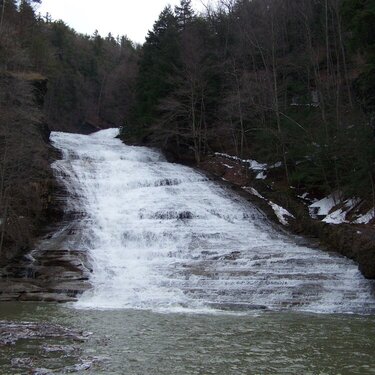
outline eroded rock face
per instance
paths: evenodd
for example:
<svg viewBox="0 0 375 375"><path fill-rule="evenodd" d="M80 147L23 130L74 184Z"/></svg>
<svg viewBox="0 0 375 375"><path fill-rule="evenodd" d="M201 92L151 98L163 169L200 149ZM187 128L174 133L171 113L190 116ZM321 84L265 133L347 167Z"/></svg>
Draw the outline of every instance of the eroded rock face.
<svg viewBox="0 0 375 375"><path fill-rule="evenodd" d="M41 250L36 253L35 259L30 256L24 257L20 260L16 260L0 271L0 301L13 301L15 300L24 301L67 302L76 301L78 296L90 288L89 277L91 271L89 263L84 252L71 250Z"/></svg>
<svg viewBox="0 0 375 375"><path fill-rule="evenodd" d="M1 109L0 124L0 169L6 171L2 184L2 199L0 199L0 229L2 236L0 247L0 266L5 266L21 255L30 251L36 239L41 233L47 224L51 223L53 213L50 209L53 192L56 188L50 162L54 158L53 149L49 143L49 137L50 131L43 115L42 109L43 101L47 86L47 79L36 73L0 73L0 105Z"/></svg>

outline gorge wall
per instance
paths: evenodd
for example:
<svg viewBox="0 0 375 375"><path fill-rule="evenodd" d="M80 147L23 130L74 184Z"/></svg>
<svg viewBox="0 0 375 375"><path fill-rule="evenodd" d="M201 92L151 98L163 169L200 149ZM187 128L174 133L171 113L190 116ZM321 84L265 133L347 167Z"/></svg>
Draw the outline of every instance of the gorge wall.
<svg viewBox="0 0 375 375"><path fill-rule="evenodd" d="M35 239L58 213L58 209L52 198L53 191L57 188L50 165L57 152L49 145L49 137L50 131L41 110L47 88L47 79L39 74L35 73L2 73L0 77L0 103L2 115L0 121L0 233L0 264L4 264L28 252L32 247Z"/></svg>

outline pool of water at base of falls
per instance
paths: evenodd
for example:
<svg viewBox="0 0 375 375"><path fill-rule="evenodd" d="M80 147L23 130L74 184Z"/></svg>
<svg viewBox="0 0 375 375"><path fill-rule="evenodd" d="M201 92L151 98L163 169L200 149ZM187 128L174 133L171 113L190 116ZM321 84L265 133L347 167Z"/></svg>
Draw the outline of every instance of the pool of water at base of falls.
<svg viewBox="0 0 375 375"><path fill-rule="evenodd" d="M16 374L62 374L69 373L86 374L171 375L215 374L220 375L263 374L308 375L369 375L375 373L375 317L361 315L317 314L294 312L268 312L199 314L183 313L159 313L141 310L77 310L73 307L49 304L8 303L0 305L0 371L1 375ZM24 337L12 345L4 345L3 341L7 327L11 329L13 340L18 334ZM55 334L59 326L65 327L62 335ZM32 336L34 326L38 328L39 337Z"/></svg>

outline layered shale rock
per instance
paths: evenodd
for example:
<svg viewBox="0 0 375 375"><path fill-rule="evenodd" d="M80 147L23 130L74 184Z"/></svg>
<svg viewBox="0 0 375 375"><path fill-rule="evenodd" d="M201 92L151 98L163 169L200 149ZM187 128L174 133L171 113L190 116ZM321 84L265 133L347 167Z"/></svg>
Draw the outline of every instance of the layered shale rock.
<svg viewBox="0 0 375 375"><path fill-rule="evenodd" d="M91 287L88 281L91 269L85 253L81 251L69 250L40 250L34 252L33 256L26 256L21 259L16 259L5 267L0 272L0 302L5 301L34 301L57 302L67 302L76 301L77 297Z"/></svg>

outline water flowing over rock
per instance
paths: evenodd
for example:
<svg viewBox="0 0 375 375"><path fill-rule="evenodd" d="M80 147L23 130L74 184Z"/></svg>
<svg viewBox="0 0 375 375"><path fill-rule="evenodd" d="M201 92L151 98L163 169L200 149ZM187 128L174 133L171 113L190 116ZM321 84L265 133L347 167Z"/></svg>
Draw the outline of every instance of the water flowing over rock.
<svg viewBox="0 0 375 375"><path fill-rule="evenodd" d="M167 162L158 151L142 147L127 146L115 138L118 130L111 129L88 135L52 133L53 144L63 152L63 159L54 164L54 169L69 193L66 204L68 212L75 218L72 224L53 239L63 249L79 249L90 257L93 269L90 280L94 288L85 292L75 306L82 308L130 308L160 311L198 311L269 309L287 309L318 312L366 312L375 310L375 302L372 292L373 282L364 279L353 262L339 256L297 244L296 240L275 229L258 209L219 186L191 168Z"/></svg>

